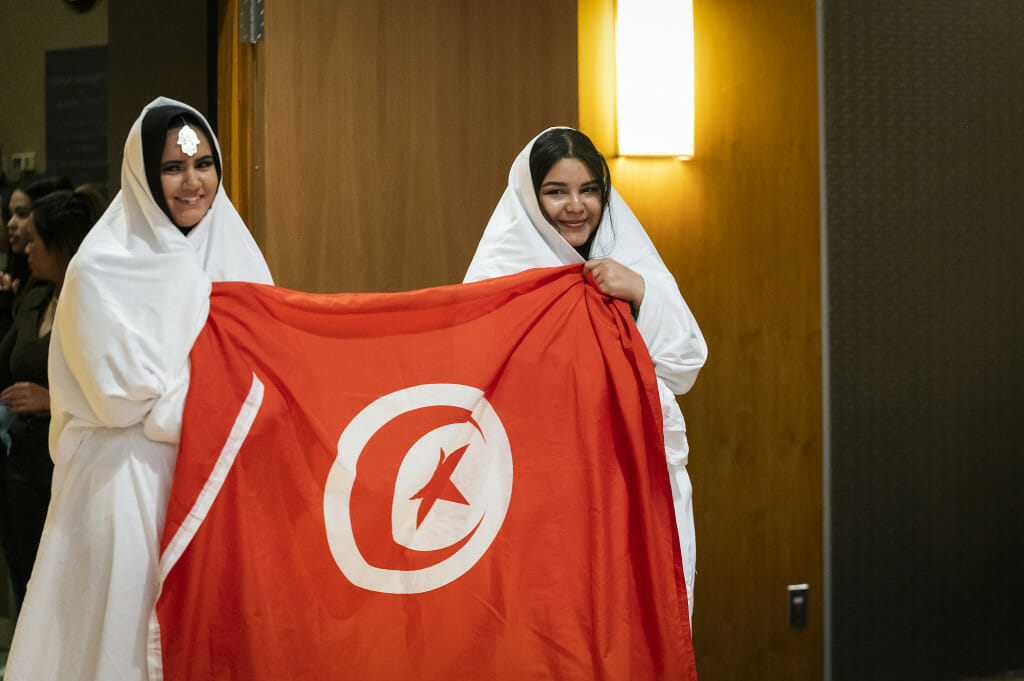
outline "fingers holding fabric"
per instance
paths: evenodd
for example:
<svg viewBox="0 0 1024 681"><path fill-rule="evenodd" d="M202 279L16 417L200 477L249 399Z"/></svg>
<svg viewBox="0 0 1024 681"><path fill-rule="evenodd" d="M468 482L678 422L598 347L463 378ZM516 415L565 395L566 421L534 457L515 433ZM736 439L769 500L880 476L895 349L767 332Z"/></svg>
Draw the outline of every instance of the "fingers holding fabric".
<svg viewBox="0 0 1024 681"><path fill-rule="evenodd" d="M642 302L645 291L645 283L643 278L640 274L610 258L601 258L587 261L584 265L584 272L592 274L600 290L606 295L621 299L630 303L634 310L638 310Z"/></svg>

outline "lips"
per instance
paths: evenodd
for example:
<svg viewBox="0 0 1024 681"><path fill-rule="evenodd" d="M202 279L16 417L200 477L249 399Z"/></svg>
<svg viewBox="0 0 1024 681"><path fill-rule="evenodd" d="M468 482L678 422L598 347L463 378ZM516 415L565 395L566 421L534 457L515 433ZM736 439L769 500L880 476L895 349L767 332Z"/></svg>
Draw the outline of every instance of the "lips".
<svg viewBox="0 0 1024 681"><path fill-rule="evenodd" d="M585 219L580 221L572 222L560 221L559 223L562 228L567 230L574 231L588 228L588 223Z"/></svg>

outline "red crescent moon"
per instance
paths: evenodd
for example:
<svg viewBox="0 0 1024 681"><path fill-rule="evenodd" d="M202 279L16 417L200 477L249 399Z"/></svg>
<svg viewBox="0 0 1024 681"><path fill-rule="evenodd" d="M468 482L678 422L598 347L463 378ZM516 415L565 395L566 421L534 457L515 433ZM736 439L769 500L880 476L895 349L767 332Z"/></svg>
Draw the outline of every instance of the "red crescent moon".
<svg viewBox="0 0 1024 681"><path fill-rule="evenodd" d="M413 444L426 433L445 425L468 422L479 432L480 428L466 408L436 405L419 408L400 414L377 430L367 442L359 456L350 501L349 513L356 544L367 564L384 569L410 571L423 569L439 563L453 555L467 543L479 527L480 522L463 538L450 546L441 549L422 551L408 548L393 541L391 520L396 480L401 465Z"/></svg>

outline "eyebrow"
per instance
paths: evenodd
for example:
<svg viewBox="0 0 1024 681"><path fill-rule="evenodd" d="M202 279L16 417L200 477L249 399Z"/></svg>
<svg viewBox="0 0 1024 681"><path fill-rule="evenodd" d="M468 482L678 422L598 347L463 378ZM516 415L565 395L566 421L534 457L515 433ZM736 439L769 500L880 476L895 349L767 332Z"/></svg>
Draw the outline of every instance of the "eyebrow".
<svg viewBox="0 0 1024 681"><path fill-rule="evenodd" d="M550 181L546 181L541 186L542 190L544 187L551 186L563 187L568 186L568 182ZM600 186L598 180L590 180L584 183L580 186L586 187L591 185Z"/></svg>
<svg viewBox="0 0 1024 681"><path fill-rule="evenodd" d="M183 163L188 159L170 159L166 161L162 161L160 167L162 168L168 165L175 164ZM214 157L212 154L206 154L193 159L197 163L208 159L212 161Z"/></svg>

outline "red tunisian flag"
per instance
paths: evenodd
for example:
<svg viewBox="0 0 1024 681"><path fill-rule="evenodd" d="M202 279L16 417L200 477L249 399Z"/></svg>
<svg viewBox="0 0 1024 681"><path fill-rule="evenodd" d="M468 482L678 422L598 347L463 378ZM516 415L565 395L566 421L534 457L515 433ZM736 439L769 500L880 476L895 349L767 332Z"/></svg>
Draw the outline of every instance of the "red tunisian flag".
<svg viewBox="0 0 1024 681"><path fill-rule="evenodd" d="M582 274L580 266L534 270L477 283L393 294L310 295L256 284L214 283L209 318L191 353L192 376L162 547L162 589L151 625L151 679L279 680L532 679L587 680L696 679L683 578L662 441L660 407L652 362L624 303L608 299Z"/></svg>

